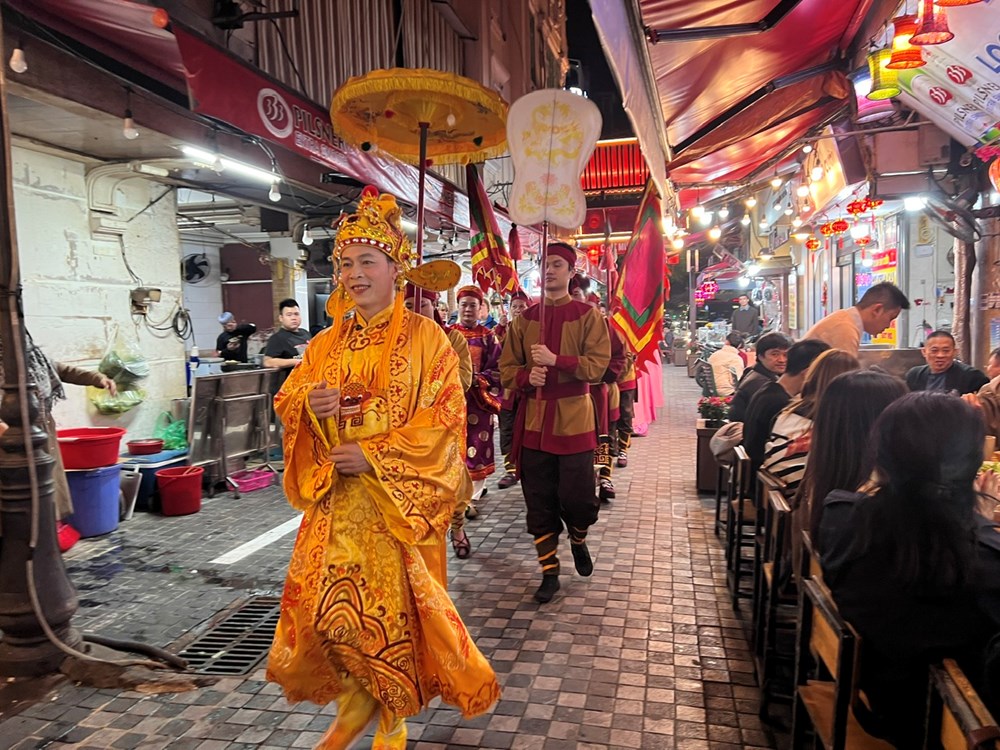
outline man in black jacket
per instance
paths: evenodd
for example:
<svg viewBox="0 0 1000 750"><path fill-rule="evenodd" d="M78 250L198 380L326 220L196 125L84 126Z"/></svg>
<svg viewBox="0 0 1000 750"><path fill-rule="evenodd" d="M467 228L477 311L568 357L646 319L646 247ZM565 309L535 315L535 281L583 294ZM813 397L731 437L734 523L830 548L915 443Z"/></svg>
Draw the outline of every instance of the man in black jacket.
<svg viewBox="0 0 1000 750"><path fill-rule="evenodd" d="M745 371L737 387L731 403L729 415L730 421L744 421L747 406L752 396L767 384L776 381L785 371L788 359L788 351L792 343L784 334L773 332L762 336L755 346L757 364Z"/></svg>
<svg viewBox="0 0 1000 750"><path fill-rule="evenodd" d="M954 392L960 395L975 393L989 382L989 378L980 370L955 360L956 352L956 344L952 334L938 329L928 336L922 349L927 365L911 368L906 375L906 383L911 391L928 390L936 390L946 392Z"/></svg>

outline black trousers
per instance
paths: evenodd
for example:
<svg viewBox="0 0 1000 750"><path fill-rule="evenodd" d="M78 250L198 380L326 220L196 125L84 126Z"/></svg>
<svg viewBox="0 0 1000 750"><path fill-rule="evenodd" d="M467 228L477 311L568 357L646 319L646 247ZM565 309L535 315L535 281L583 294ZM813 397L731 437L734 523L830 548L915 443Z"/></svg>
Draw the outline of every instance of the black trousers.
<svg viewBox="0 0 1000 750"><path fill-rule="evenodd" d="M629 443L628 439L631 435L633 430L633 421L635 410L635 401L637 390L631 390L621 391L620 396L620 415L617 423L618 435L621 446L627 448Z"/></svg>
<svg viewBox="0 0 1000 750"><path fill-rule="evenodd" d="M501 453L507 456L513 448L513 434L515 422L516 412L513 410L501 408L498 418L499 424L499 444Z"/></svg>
<svg viewBox="0 0 1000 750"><path fill-rule="evenodd" d="M536 537L550 533L560 533L565 525L584 532L597 520L600 504L597 497L593 466L594 452L590 451L567 455L559 455L523 448L521 458L521 482L526 505L527 531Z"/></svg>

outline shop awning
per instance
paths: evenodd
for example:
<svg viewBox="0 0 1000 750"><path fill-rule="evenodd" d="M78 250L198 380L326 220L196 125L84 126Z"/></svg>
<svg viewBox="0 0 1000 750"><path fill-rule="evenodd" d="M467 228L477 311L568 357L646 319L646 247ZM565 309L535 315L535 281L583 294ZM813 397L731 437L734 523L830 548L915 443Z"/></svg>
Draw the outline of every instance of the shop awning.
<svg viewBox="0 0 1000 750"><path fill-rule="evenodd" d="M192 111L228 124L318 165L317 182L323 170L375 186L414 206L417 202L418 169L390 158L364 153L343 144L333 133L325 107L313 103L174 21L166 31L153 24L156 7L126 0L7 0L7 4L25 17L135 69L150 78L188 94ZM468 197L455 185L431 174L426 179L426 209L445 223L466 230L469 226Z"/></svg>
<svg viewBox="0 0 1000 750"><path fill-rule="evenodd" d="M780 153L797 138L835 114L846 103L851 92L845 78L843 58L873 0L746 0L740 3L717 0L636 0L645 37L642 48L619 54L613 51L609 62L618 75L622 90L641 87L647 78L654 82L661 117L658 128L669 149L667 168L671 181L678 185L707 182L739 182ZM612 13L594 10L597 25L621 22ZM648 61L646 70L620 64L619 60L638 58ZM628 4L634 0L604 0L591 6ZM621 30L606 29L601 34L622 37Z"/></svg>

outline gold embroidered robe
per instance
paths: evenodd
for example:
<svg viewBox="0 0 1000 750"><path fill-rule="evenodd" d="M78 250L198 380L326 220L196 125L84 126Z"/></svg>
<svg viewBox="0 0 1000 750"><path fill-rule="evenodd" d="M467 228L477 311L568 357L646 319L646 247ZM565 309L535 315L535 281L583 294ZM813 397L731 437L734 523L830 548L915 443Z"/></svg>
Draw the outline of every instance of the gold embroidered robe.
<svg viewBox="0 0 1000 750"><path fill-rule="evenodd" d="M471 496L471 483L464 461L465 398L458 374L458 358L438 324L405 310L401 332L393 347L387 387L380 393L376 387L391 307L366 322L358 317L346 324L343 336L333 327L313 338L301 364L292 372L274 402L285 427L285 491L290 503L304 512L287 575L281 614L269 658L268 679L281 684L289 701L308 700L323 706L343 691L342 678L348 673L396 716L413 716L438 694L468 717L484 713L499 696L499 688L489 663L476 647L446 591L445 534L457 501ZM374 470L356 477L339 477L328 456L332 445L358 443ZM323 381L343 394L340 421L317 419L308 406L308 391ZM356 415L344 402L357 397Z"/></svg>

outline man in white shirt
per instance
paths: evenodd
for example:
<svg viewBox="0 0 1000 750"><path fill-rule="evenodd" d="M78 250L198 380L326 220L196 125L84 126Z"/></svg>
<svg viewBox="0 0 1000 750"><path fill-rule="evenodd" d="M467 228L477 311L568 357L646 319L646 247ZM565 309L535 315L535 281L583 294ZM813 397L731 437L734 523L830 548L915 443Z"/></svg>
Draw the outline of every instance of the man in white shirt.
<svg viewBox="0 0 1000 750"><path fill-rule="evenodd" d="M730 332L726 338L725 344L717 351L708 357L707 361L712 369L717 395L723 397L734 394L736 384L741 378L746 365L738 350L743 344L743 336L738 332Z"/></svg>
<svg viewBox="0 0 1000 750"><path fill-rule="evenodd" d="M858 356L862 333L867 333L874 336L886 329L898 316L901 310L910 308L910 303L901 290L890 282L881 282L870 287L853 307L836 311L826 316L807 331L803 339L817 339L825 342L833 347Z"/></svg>

